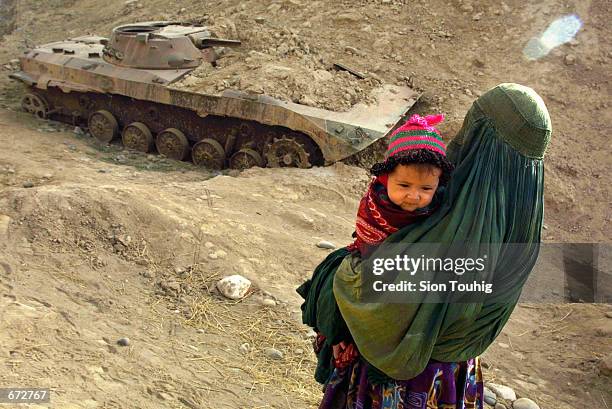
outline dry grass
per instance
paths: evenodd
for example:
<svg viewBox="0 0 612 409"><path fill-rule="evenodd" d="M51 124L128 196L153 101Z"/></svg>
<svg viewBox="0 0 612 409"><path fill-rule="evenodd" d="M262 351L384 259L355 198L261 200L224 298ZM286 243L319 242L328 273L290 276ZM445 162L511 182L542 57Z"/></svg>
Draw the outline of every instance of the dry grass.
<svg viewBox="0 0 612 409"><path fill-rule="evenodd" d="M184 324L202 330L206 333L219 336L249 347L242 351L242 358L232 360L230 356L208 356L200 358L212 370L218 373L223 380L235 376L240 372L246 374L251 385L248 392L270 390L281 391L291 400L298 399L310 405L317 405L322 393L313 378L316 361L311 342L307 337L307 328L290 317L289 309L282 305L271 307L260 306L254 298L258 295L256 290L240 301L227 300L219 296L214 288L216 281L222 277L218 274L203 273L197 264L181 279L182 283L188 285L197 295L190 299L184 319ZM270 346L282 352L283 359L269 359L263 351Z"/></svg>

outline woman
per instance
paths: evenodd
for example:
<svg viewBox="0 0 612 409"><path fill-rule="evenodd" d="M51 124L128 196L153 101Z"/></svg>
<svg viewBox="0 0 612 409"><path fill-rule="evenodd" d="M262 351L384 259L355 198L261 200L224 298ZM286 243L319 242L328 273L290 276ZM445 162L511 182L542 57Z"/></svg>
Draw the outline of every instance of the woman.
<svg viewBox="0 0 612 409"><path fill-rule="evenodd" d="M509 318L519 298L523 286L537 258L543 218L543 158L552 133L550 118L542 100L532 89L516 84L501 84L481 96L471 107L458 134L448 146L448 158L456 167L438 212L422 222L408 226L388 238L384 246L373 253L372 258L393 258L400 248L408 254L413 243L446 243L445 249L460 244L474 253L486 253L498 292L468 302L454 303L451 298L421 303L374 303L363 300L365 276L363 263L344 248L334 252L315 270L314 276L297 291L306 299L303 307L303 322L316 328L323 336L317 346L319 363L315 378L326 385L320 408L367 408L452 409L484 407L482 375L478 357L493 342ZM444 257L444 250L437 256Z"/></svg>

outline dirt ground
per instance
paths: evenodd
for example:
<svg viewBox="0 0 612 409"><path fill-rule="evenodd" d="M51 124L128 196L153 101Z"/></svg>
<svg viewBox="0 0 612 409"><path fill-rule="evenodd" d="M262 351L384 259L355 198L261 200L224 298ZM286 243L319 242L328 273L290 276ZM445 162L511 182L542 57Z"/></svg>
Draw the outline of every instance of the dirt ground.
<svg viewBox="0 0 612 409"><path fill-rule="evenodd" d="M185 19L210 24L222 35L243 40L244 53L255 50L269 63L291 69L301 60L306 64L293 75L248 86L283 97L335 109L346 109L377 83L408 84L424 92L417 111L446 113L441 129L450 138L457 131L470 104L480 93L501 82L518 82L536 88L548 106L554 125L553 141L546 160L546 208L544 238L547 242L610 242L610 71L610 3L604 1L482 2L450 1L223 1L203 3L189 0L109 0L102 9L97 1L7 0L0 3L0 29L5 33L0 52L0 280L0 386L45 386L53 389L53 408L311 408L317 405L321 390L312 378L314 362L307 329L299 323L299 299L294 290L328 252L314 245L324 239L341 246L350 242L356 206L368 179L365 170L343 164L313 169L250 169L236 177L212 174L185 164L102 146L60 124L38 121L17 110L21 87L5 78L15 67L10 63L26 46L84 34L107 34L116 24L159 19ZM612 353L612 308L607 304L521 304L494 345L484 354L486 380L510 386L520 395L534 399L542 409L605 408L612 406L612 382L600 373L601 360ZM526 61L522 55L524 44L556 18L574 12L585 22L575 41L558 48L540 61ZM346 99L342 86L327 94L322 84L302 80L313 71L333 72L329 64L338 60L367 74L370 81ZM237 272L254 281L256 290L241 302L227 301L213 291L215 279ZM224 87L246 88L232 77L253 79L241 71L214 78ZM265 348L278 348L283 358L271 359ZM124 348L115 342L124 336L131 341ZM344 86L354 87L352 77Z"/></svg>

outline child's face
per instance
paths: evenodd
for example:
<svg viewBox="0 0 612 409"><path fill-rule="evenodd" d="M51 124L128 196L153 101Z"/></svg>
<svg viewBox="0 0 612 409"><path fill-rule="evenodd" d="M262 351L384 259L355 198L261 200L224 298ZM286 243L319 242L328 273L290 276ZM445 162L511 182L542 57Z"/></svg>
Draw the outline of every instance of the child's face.
<svg viewBox="0 0 612 409"><path fill-rule="evenodd" d="M441 169L431 165L418 164L406 165L399 164L388 176L387 190L389 198L396 205L407 211L413 211L420 208L425 207L430 204L439 184L439 179L442 173Z"/></svg>

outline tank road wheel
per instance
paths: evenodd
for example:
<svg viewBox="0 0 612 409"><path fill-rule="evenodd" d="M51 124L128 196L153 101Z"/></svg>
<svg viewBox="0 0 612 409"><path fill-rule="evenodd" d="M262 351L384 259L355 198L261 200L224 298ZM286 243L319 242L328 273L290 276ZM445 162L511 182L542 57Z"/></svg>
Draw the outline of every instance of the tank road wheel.
<svg viewBox="0 0 612 409"><path fill-rule="evenodd" d="M49 109L48 105L44 98L38 95L31 93L27 93L21 100L21 107L27 112L36 116L41 119L46 119L48 115Z"/></svg>
<svg viewBox="0 0 612 409"><path fill-rule="evenodd" d="M225 151L219 142L213 139L205 138L194 145L192 149L192 159L195 164L206 168L219 170L223 168L225 157Z"/></svg>
<svg viewBox="0 0 612 409"><path fill-rule="evenodd" d="M175 128L168 128L159 133L156 138L156 146L159 153L171 159L178 160L183 160L189 152L189 143L184 133Z"/></svg>
<svg viewBox="0 0 612 409"><path fill-rule="evenodd" d="M252 149L248 148L243 148L237 152L232 155L229 162L229 167L235 169L239 169L241 170L250 168L255 166L260 167L264 167L264 162L260 154L256 151Z"/></svg>
<svg viewBox="0 0 612 409"><path fill-rule="evenodd" d="M292 167L307 168L311 166L309 159L309 154L303 144L290 137L283 136L281 139L275 138L272 143L267 144L264 153L267 160L268 167Z"/></svg>
<svg viewBox="0 0 612 409"><path fill-rule="evenodd" d="M111 142L118 134L118 123L114 116L108 110L100 110L93 113L89 116L88 125L90 133L99 141L105 143Z"/></svg>
<svg viewBox="0 0 612 409"><path fill-rule="evenodd" d="M127 148L146 153L152 149L153 145L153 137L151 132L147 126L140 122L133 122L124 128L122 135L122 139L123 145Z"/></svg>

